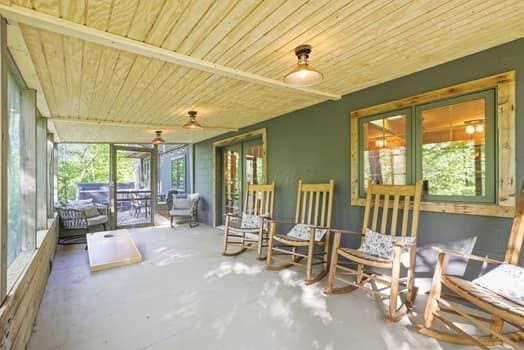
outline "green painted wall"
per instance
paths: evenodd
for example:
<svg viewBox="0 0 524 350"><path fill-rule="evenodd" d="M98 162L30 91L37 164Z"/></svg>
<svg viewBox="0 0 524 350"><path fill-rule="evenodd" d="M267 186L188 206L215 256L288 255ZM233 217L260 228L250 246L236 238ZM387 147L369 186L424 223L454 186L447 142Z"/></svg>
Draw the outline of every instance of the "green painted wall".
<svg viewBox="0 0 524 350"><path fill-rule="evenodd" d="M296 189L298 178L308 182L323 181L333 178L336 182L336 189L333 226L350 229L360 229L363 208L349 206L349 169L350 165L349 144L349 113L353 110L389 101L515 69L517 73L517 177L519 185L524 178L524 88L524 38L516 41L357 92L343 96L342 101L330 101L284 115L242 130L240 132L267 127L268 142L269 180L277 182L276 206L275 212L279 218L293 218L296 198ZM505 251L511 220L502 218L432 213L421 213L419 246L441 243L457 242L469 237L477 237L475 252L500 257ZM203 197L200 213L200 220L212 224L212 142L233 134L195 144L195 188Z"/></svg>

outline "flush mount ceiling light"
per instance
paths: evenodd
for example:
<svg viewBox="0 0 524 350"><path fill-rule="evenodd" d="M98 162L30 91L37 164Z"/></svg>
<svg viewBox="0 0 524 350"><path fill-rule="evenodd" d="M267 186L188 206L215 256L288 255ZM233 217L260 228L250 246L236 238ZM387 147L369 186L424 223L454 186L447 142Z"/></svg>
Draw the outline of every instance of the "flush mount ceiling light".
<svg viewBox="0 0 524 350"><path fill-rule="evenodd" d="M284 81L288 84L296 86L311 86L320 83L323 79L323 75L309 64L309 56L312 49L311 45L301 45L295 48L295 53L298 59L298 63L290 73L285 76Z"/></svg>
<svg viewBox="0 0 524 350"><path fill-rule="evenodd" d="M183 125L183 128L191 130L201 129L203 128L196 120L197 111L189 111L188 113L189 117L189 121Z"/></svg>
<svg viewBox="0 0 524 350"><path fill-rule="evenodd" d="M162 135L162 131L158 130L156 131L155 132L156 136L155 137L152 141L152 144L157 145L164 144L166 143L164 139L163 139L161 135Z"/></svg>

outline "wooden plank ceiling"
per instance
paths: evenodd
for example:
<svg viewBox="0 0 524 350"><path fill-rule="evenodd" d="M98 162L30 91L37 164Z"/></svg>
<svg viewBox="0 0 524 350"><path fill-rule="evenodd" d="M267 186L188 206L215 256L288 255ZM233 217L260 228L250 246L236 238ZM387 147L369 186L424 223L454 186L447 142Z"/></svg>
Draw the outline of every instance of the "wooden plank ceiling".
<svg viewBox="0 0 524 350"><path fill-rule="evenodd" d="M308 43L313 46L312 64L324 74L325 79L315 89L342 95L402 76L498 45L524 36L524 0L316 0L308 1L286 0L177 0L0 0L5 5L29 7L39 12L233 68L274 79L281 80L297 61L292 50L299 44ZM47 105L50 117L97 121L109 121L110 125L55 120L54 124L60 140L66 142L150 142L156 125L182 125L187 119L187 111L193 109L199 112L199 122L208 127L240 128L324 101L326 98L231 79L102 46L20 24L22 42L10 36L9 44L24 76L39 92L39 106ZM189 143L206 139L225 132L216 128L197 131L162 127L168 142ZM25 44L29 61L20 48Z"/></svg>

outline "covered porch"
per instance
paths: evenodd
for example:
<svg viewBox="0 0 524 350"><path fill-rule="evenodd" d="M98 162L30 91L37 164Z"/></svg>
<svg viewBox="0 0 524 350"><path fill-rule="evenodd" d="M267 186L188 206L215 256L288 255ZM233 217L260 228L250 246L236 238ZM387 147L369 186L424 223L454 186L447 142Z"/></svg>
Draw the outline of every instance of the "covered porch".
<svg viewBox="0 0 524 350"><path fill-rule="evenodd" d="M447 349L524 348L524 192L519 189L524 180L524 23L524 2L508 0L308 1L30 0L0 0L0 350L23 349L347 349Z"/></svg>

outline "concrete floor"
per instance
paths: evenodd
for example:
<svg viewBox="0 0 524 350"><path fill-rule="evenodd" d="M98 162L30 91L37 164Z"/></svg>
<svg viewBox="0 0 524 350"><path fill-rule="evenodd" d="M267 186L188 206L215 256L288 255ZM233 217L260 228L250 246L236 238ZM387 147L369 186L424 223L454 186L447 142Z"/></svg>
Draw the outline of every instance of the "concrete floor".
<svg viewBox="0 0 524 350"><path fill-rule="evenodd" d="M145 261L139 264L95 273L89 272L87 253L82 246L60 246L38 315L28 349L203 349L322 349L327 350L350 349L467 349L443 344L414 332L407 327L412 322L407 317L395 324L386 322L374 299L360 290L348 295L325 296L321 293L326 281L308 287L302 284L303 271L293 269L277 272L265 271L263 262L254 260L254 252L249 252L236 258L221 257L222 238L221 232L202 225L193 229L183 225L176 228L158 227L130 230ZM424 296L419 296L415 310L411 317L417 319L424 305Z"/></svg>

